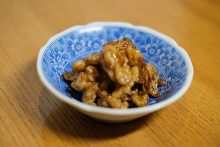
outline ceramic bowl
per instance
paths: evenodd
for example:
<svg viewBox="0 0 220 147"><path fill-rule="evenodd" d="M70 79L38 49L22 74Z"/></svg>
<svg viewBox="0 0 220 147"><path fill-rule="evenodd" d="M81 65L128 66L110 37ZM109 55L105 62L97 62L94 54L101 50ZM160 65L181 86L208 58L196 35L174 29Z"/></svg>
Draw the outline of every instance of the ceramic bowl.
<svg viewBox="0 0 220 147"><path fill-rule="evenodd" d="M37 71L42 82L55 97L69 104L79 111L89 116L99 120L111 122L124 122L138 118L165 107L173 103L183 96L189 87L193 77L193 67L190 59L186 51L182 48L172 39L163 34L156 31L148 27L140 26L135 26L127 23L117 22L97 22L81 26L74 26L50 38L48 42L42 47L39 53L37 63ZM125 110L121 109L106 108L97 106L92 106L81 102L78 94L71 94L67 91L68 86L62 78L63 71L72 71L71 66L74 62L102 49L103 45L109 41L121 39L121 38L130 38L141 52L147 62L154 64L160 75L166 82L165 86L159 88L161 96L157 98L150 98L147 106L135 108L129 108Z"/></svg>

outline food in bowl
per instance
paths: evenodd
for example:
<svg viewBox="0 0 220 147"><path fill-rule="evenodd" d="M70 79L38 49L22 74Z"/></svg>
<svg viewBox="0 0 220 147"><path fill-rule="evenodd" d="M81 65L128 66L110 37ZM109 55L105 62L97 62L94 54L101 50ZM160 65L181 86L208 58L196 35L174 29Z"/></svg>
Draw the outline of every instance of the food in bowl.
<svg viewBox="0 0 220 147"><path fill-rule="evenodd" d="M117 41L111 41L105 44L102 50L74 63L72 66L73 70L72 72L64 72L63 77L68 84L70 86L71 90L75 90L83 93L82 96L82 102L92 105L114 108L120 108L125 109L131 107L141 107L147 105L148 100L149 96L154 97L158 97L160 94L157 87L164 85L164 80L160 78L155 67L151 63L146 63L139 50L138 50L130 39L125 38Z"/></svg>
<svg viewBox="0 0 220 147"><path fill-rule="evenodd" d="M108 122L126 122L146 115L166 107L180 99L189 88L193 78L193 68L191 60L186 51L177 44L174 40L159 32L145 26L137 26L122 22L97 22L80 26L74 26L52 37L42 48L39 53L37 63L37 69L40 79L49 91L58 99L68 104L76 110L96 119ZM165 85L159 88L161 96L154 98L149 96L147 105L143 107L139 107L131 108L122 110L120 109L109 108L89 105L82 102L82 92L70 91L71 87L62 79L64 71L72 72L72 64L95 52L99 51L103 48L104 42L108 42L112 40L118 40L123 37L127 37L133 41L141 53L144 58L146 63L152 63L157 69L158 73L165 81Z"/></svg>

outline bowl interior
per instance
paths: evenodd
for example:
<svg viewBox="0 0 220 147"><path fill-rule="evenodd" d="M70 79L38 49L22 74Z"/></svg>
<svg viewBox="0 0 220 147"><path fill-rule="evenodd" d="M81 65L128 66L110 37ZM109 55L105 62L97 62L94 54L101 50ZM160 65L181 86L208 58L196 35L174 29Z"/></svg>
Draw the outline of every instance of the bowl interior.
<svg viewBox="0 0 220 147"><path fill-rule="evenodd" d="M101 26L87 25L89 26L80 27L62 35L57 38L48 45L46 46L44 51L42 55L41 66L43 74L48 82L56 89L63 94L72 98L80 99L80 95L77 93L69 93L67 85L62 78L63 71L70 71L72 70L71 66L74 62L102 49L102 46L109 41L116 40L126 37L131 39L139 50L140 50L146 61L151 63L155 65L161 77L165 79L166 83L164 87L159 88L160 93L161 91L161 96L157 98L149 98L149 104L151 105L164 100L175 94L183 85L186 79L187 73L187 67L186 62L184 58L180 53L178 49L173 44L168 41L161 38L149 32L138 29L132 27L122 26L117 26L105 25Z"/></svg>

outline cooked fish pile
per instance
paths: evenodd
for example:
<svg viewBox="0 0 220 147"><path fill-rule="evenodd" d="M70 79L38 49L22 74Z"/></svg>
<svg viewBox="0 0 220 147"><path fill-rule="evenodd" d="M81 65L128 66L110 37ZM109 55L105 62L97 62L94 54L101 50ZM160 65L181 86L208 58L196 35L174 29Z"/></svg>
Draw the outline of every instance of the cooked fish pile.
<svg viewBox="0 0 220 147"><path fill-rule="evenodd" d="M73 64L73 72L64 72L63 77L72 88L78 91L83 93L82 97L82 101L87 104L100 106L114 108L120 108L125 109L129 107L133 107L137 106L139 107L147 105L149 95L153 97L157 97L160 95L158 91L158 86L162 86L164 84L163 80L159 77L156 69L153 65L149 63L145 63L144 59L131 40L125 38L118 41L111 41L104 45L103 49L99 53L95 53L83 59L78 61Z"/></svg>

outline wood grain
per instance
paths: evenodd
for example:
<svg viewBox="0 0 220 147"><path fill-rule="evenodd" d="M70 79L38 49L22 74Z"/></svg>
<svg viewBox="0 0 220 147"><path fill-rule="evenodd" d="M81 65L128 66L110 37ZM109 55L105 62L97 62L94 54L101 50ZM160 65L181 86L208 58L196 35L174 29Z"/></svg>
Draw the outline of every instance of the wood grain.
<svg viewBox="0 0 220 147"><path fill-rule="evenodd" d="M157 146L220 146L220 78L219 78L220 66L220 1L216 0L206 0L202 1L196 0L156 0L152 1L144 0L137 0L133 1L125 0L118 1L114 0L104 2L100 0L81 0L83 1L66 0L62 2L59 0L21 0L0 0L0 7L0 115L0 147L17 146L54 146ZM51 36L73 25L84 24L97 20L124 21L136 24L149 26L162 32L176 39L179 44L187 50L193 62L195 73L192 85L183 98L174 104L162 110L137 120L123 124L114 125L97 122L77 112L69 106L57 100L43 87L38 78L36 71L36 60L39 49L47 40Z"/></svg>

